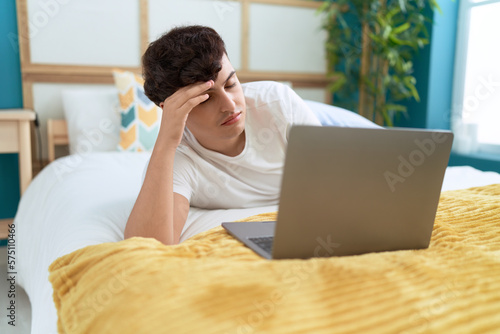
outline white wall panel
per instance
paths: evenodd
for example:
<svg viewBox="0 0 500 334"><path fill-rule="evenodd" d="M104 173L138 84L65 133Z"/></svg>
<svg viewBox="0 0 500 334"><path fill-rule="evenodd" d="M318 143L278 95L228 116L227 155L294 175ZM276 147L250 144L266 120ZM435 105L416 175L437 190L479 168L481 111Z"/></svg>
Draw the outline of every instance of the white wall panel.
<svg viewBox="0 0 500 334"><path fill-rule="evenodd" d="M326 64L324 48L325 34L320 28L321 20L315 13L315 9L308 8L261 4L251 4L250 9L249 54L250 52L249 63L250 70L261 71L274 71L316 73L326 73Z"/></svg>
<svg viewBox="0 0 500 334"><path fill-rule="evenodd" d="M175 26L196 24L209 26L215 29L221 36L225 42L227 51L232 64L238 70L241 66L241 3L233 1L189 0L149 0L149 40L153 41Z"/></svg>
<svg viewBox="0 0 500 334"><path fill-rule="evenodd" d="M28 12L32 63L51 64L78 65L119 66L140 66L140 36L139 13L139 0L28 0Z"/></svg>

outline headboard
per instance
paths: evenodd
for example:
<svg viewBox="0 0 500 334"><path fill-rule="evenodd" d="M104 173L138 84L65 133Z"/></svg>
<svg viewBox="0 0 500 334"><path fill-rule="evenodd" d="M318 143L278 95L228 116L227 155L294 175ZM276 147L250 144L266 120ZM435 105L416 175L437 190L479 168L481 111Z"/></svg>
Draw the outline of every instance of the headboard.
<svg viewBox="0 0 500 334"><path fill-rule="evenodd" d="M140 58L149 43L174 26L184 24L201 24L211 26L217 30L225 41L230 59L242 82L261 80L273 80L290 82L299 95L308 99L330 103L330 95L327 90L326 61L324 46L326 35L321 29L321 17L315 13L321 2L302 0L130 0L72 0L17 0L18 30L23 88L24 107L36 110L40 124L43 159L47 159L49 154L47 139L47 119L64 119L61 97L61 91L69 87L91 86L108 87L113 84L112 69L119 68L141 73Z"/></svg>

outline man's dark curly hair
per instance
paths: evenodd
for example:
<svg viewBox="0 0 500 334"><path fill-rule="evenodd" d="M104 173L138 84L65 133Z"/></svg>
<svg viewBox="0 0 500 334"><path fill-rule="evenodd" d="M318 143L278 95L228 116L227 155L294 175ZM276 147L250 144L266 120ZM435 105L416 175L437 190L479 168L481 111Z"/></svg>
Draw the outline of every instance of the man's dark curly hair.
<svg viewBox="0 0 500 334"><path fill-rule="evenodd" d="M142 58L145 93L151 101L158 105L179 89L191 84L216 79L218 74L222 67L222 56L227 54L223 40L215 30L209 27L195 25L174 28L149 45Z"/></svg>

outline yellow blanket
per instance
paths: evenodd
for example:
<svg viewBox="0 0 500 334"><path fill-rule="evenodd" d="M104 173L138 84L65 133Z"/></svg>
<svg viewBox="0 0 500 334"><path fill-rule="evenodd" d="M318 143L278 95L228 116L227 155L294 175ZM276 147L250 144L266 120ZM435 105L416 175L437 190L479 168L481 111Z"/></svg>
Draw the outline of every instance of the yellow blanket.
<svg viewBox="0 0 500 334"><path fill-rule="evenodd" d="M56 260L50 267L50 277L54 290L54 298L58 313L58 329L63 333L324 333L500 333L500 184L466 190L445 192L441 196L430 247L424 250L400 251L318 259L269 261L261 258L235 240L219 227L196 236L179 245L166 247L153 239L135 238L119 242L86 247ZM274 214L251 217L252 221L273 218Z"/></svg>

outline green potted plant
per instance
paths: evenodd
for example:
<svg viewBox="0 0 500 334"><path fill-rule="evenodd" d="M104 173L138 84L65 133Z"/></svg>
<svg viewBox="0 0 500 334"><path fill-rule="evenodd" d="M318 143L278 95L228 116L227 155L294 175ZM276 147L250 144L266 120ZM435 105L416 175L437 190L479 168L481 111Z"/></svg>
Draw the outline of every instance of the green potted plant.
<svg viewBox="0 0 500 334"><path fill-rule="evenodd" d="M394 116L398 113L406 113L407 109L401 101L411 99L419 101L419 96L416 86L416 80L413 74L413 61L418 51L429 43L428 25L432 22L428 14L439 7L436 0L325 0L317 12L323 16L323 29L327 32L326 49L328 65L328 76L333 80L329 87L330 91L335 94L336 104L354 111L381 125L393 126Z"/></svg>

